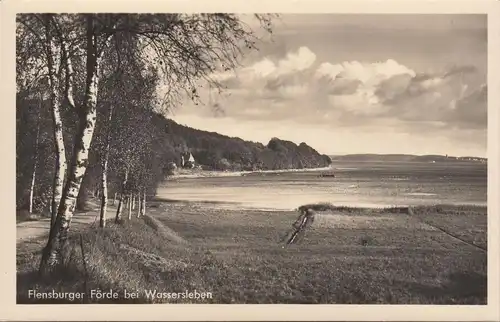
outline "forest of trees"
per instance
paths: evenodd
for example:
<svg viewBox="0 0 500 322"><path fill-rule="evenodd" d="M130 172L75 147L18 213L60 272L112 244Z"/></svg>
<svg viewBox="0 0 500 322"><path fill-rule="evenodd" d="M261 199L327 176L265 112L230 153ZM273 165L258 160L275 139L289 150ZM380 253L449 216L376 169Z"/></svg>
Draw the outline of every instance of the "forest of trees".
<svg viewBox="0 0 500 322"><path fill-rule="evenodd" d="M178 163L178 158L181 152L191 152L197 163L207 170L227 170L231 171L250 170L267 170L312 168L328 166L331 162L328 156L320 154L304 142L297 146L294 142L272 138L266 147L262 144L243 140L239 138L230 137L212 132L203 131L180 125L171 120L170 121L158 115L156 121L160 128L165 128L164 143L163 147L173 152L172 161Z"/></svg>
<svg viewBox="0 0 500 322"><path fill-rule="evenodd" d="M147 157L140 165L147 165L152 173L148 187L147 195L154 195L156 188L169 174L169 164L173 162L180 166L180 156L187 152L193 153L197 164L208 170L219 170L223 171L295 169L321 167L328 166L331 162L328 156L322 155L303 142L298 147L295 143L273 138L266 147L262 144L222 135L217 133L198 130L178 124L159 113L145 110L141 114L142 120L138 120L139 115L132 118L130 114L119 123L113 123L116 129L123 127L121 136L111 135L113 149L109 160L108 179L108 195L113 196L120 191L121 186L119 159L126 147L118 144L135 144L146 141L152 146ZM50 212L51 186L54 173L54 158L52 148L52 138L49 130L51 121L47 102L40 98L40 102L34 99L19 102L17 117L17 184L17 209L31 209L36 213ZM98 154L102 147L98 139L104 126L98 122L96 132L96 139L91 148L90 159L77 202L77 207L84 208L87 197L98 193L102 186L102 165L97 161L103 157ZM135 142L134 137L124 138L125 130L133 134L134 126L148 124L149 137ZM116 118L123 110L118 110L115 115ZM31 188L34 172L35 179ZM38 111L44 113L39 115Z"/></svg>
<svg viewBox="0 0 500 322"><path fill-rule="evenodd" d="M17 108L16 181L17 208L51 216L50 233L40 263L40 273L45 272L63 262L69 227L75 210L84 207L87 196L92 195L100 199L100 227L106 227L109 198L117 199L117 209L112 218L120 222L128 204L128 218L132 203L138 205L137 216L144 215L146 201L164 179L169 162L179 162L180 153L192 152L198 162L209 168L220 170L298 168L324 166L330 162L328 157L320 155L304 143L297 146L291 142L272 139L267 146L184 127L164 118L165 112L186 98L200 103L197 88L200 80L214 88L223 89L212 76L215 72L234 69L247 51L254 50L259 40L252 29L236 14L21 14L17 16L16 53ZM273 15L253 15L265 31L271 32ZM158 87L167 92L158 96Z"/></svg>
<svg viewBox="0 0 500 322"><path fill-rule="evenodd" d="M126 154L127 145L143 144L148 143L150 147L146 158L137 161L137 166L147 166L152 173L147 186L147 195L154 195L156 188L170 172L169 166L172 162L179 166L182 153L191 152L200 166L205 169L225 171L295 169L322 167L328 166L331 162L328 156L320 154L305 143L297 145L293 142L272 138L267 146L261 144L219 134L195 129L178 124L159 113L145 110L134 116L127 110L127 117L119 114L125 110L116 110L115 116L123 121L113 123L113 129L117 132L109 137L112 148L108 157L108 195L113 196L120 191L122 181L120 175L120 157ZM50 211L51 188L54 171L54 159L49 110L49 102L40 97L39 99L22 99L18 102L17 125L17 209L30 209L35 213L46 213ZM102 159L100 152L104 149L99 139L106 123L98 123L96 129L97 134L90 150L89 163L82 184L77 202L77 208L84 208L86 199L91 195L96 195L102 187L102 164L98 161ZM148 137L139 138L135 135L147 133L140 128L147 130ZM135 136L125 137L126 132ZM127 162L132 165L132 160ZM120 136L118 131L121 127Z"/></svg>

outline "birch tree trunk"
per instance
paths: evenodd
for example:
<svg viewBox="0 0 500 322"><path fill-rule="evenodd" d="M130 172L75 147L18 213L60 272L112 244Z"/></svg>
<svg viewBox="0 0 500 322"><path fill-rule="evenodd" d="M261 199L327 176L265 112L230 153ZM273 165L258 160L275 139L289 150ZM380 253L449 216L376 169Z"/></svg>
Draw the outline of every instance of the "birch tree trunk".
<svg viewBox="0 0 500 322"><path fill-rule="evenodd" d="M46 24L45 28L46 34L46 48L49 86L50 90L51 118L52 117L54 141L55 147L55 169L52 187L51 214L51 230L54 226L60 201L62 197L64 180L67 168L66 154L64 140L59 98L60 94L59 87L59 83L57 77L57 70L60 66L60 62L58 50L52 35L52 20L50 16L46 18Z"/></svg>
<svg viewBox="0 0 500 322"><path fill-rule="evenodd" d="M33 212L33 205L34 193L34 189L36 177L37 164L37 160L35 160L34 163L32 174L32 178L30 186L29 198L29 202L28 209L29 214L32 214Z"/></svg>
<svg viewBox="0 0 500 322"><path fill-rule="evenodd" d="M135 210L136 206L136 196L134 193L132 196L132 210Z"/></svg>
<svg viewBox="0 0 500 322"><path fill-rule="evenodd" d="M139 218L141 214L141 196L140 191L137 195L138 203L137 209L138 207L137 214L137 218Z"/></svg>
<svg viewBox="0 0 500 322"><path fill-rule="evenodd" d="M128 169L126 169L124 177L124 180L122 184L122 191L120 194L120 198L119 200L115 218L115 223L117 223L120 221L121 217L123 204L125 197L125 190L128 179Z"/></svg>
<svg viewBox="0 0 500 322"><path fill-rule="evenodd" d="M33 167L31 184L30 184L29 203L29 213L32 214L33 212L33 207L34 191L36 179L36 173L38 165L38 159L35 153L34 167L33 165Z"/></svg>
<svg viewBox="0 0 500 322"><path fill-rule="evenodd" d="M141 216L145 216L146 202L146 189L144 189L142 201L141 214Z"/></svg>
<svg viewBox="0 0 500 322"><path fill-rule="evenodd" d="M115 223L118 223L120 221L121 217L123 202L123 196L124 195L120 194L120 199L119 197L117 209L115 217Z"/></svg>
<svg viewBox="0 0 500 322"><path fill-rule="evenodd" d="M106 224L106 220L107 208L108 199L107 194L108 194L107 183L107 161L108 160L104 161L103 162L102 168L103 166L102 175L102 183L103 187L102 188L101 203L100 216L100 220L99 227L101 228L105 228Z"/></svg>
<svg viewBox="0 0 500 322"><path fill-rule="evenodd" d="M60 107L54 92L51 98L52 112L52 116L54 128L54 139L56 151L55 162L55 170L53 182L51 208L52 208L51 217L51 227L53 227L57 215L57 211L63 194L63 186L67 167L66 154L64 143L64 140L62 128L62 122L60 114Z"/></svg>
<svg viewBox="0 0 500 322"><path fill-rule="evenodd" d="M30 183L29 204L29 213L32 214L33 210L34 189L35 187L36 177L36 173L38 166L39 143L40 129L41 114L42 104L42 97L40 97L40 101L38 115L37 128L35 141L34 148L34 156L33 154L34 162L31 184Z"/></svg>
<svg viewBox="0 0 500 322"><path fill-rule="evenodd" d="M131 220L132 214L132 195L129 195L128 200L128 220Z"/></svg>
<svg viewBox="0 0 500 322"><path fill-rule="evenodd" d="M116 205L117 193L116 191L114 194L113 202L113 206L115 206Z"/></svg>
<svg viewBox="0 0 500 322"><path fill-rule="evenodd" d="M94 17L88 14L86 24L86 37L87 41L86 54L86 87L85 91L84 104L80 113L79 128L76 134L74 148L71 163L71 170L69 174L57 212L57 216L54 225L51 230L47 245L44 250L40 267L40 272L44 273L47 267L52 267L63 263L67 241L67 236L74 211L80 187L87 168L89 151L95 127L96 119L96 110L98 87L99 58L97 51L97 38L94 32Z"/></svg>
<svg viewBox="0 0 500 322"><path fill-rule="evenodd" d="M108 128L106 136L106 142L104 154L103 159L101 164L102 168L102 193L101 200L100 223L100 227L104 229L106 222L106 218L108 199L108 183L107 179L108 171L109 151L110 147L111 132L109 128ZM111 125L113 109L112 104L109 109L108 122L109 126ZM115 204L116 196L116 192L113 201L113 205Z"/></svg>

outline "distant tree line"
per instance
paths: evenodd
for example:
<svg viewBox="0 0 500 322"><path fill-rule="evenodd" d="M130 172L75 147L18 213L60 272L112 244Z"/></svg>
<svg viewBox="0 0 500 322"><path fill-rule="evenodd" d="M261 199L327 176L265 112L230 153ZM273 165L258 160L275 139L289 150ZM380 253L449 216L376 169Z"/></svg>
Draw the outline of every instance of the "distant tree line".
<svg viewBox="0 0 500 322"><path fill-rule="evenodd" d="M259 170L298 169L328 166L331 162L330 157L321 154L305 143L297 145L293 142L272 138L267 145L226 136L213 132L203 131L180 125L171 120L158 117L157 121L160 128L165 128L166 145L170 145L173 153L172 161L177 162L177 156L180 152L188 151L192 153L197 163L207 169L224 171Z"/></svg>
<svg viewBox="0 0 500 322"><path fill-rule="evenodd" d="M141 186L146 189L148 195L154 195L157 187L169 173L169 164L173 162L179 166L181 155L190 151L195 158L197 164L208 170L231 171L256 170L298 169L328 166L331 162L328 156L322 155L304 143L297 145L293 142L272 138L266 147L262 144L229 137L217 133L198 130L178 124L166 118L160 113L134 106L132 100L127 100L127 108L116 109L111 123L106 122L105 108L98 109L101 122L96 125L95 140L91 146L88 165L77 200L77 209L83 209L89 196L97 197L102 191L102 164L104 159L107 131L111 132L109 138L109 152L107 168L107 196L113 196L121 193L125 166L129 166L128 190L139 192ZM51 192L54 174L54 151L49 100L42 95L31 97L24 97L18 93L17 110L16 179L17 209L29 209L36 213L51 213ZM64 134L69 140L76 123L71 113L63 113ZM126 88L114 88L113 93L125 101ZM71 150L65 150L67 160L71 158ZM138 174L144 182L139 183ZM104 97L100 102L105 102Z"/></svg>

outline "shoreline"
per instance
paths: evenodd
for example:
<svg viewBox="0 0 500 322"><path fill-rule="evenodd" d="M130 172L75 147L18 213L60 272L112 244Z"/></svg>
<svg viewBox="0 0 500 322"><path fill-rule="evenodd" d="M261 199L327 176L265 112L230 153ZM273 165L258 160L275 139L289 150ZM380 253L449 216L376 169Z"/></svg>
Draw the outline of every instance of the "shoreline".
<svg viewBox="0 0 500 322"><path fill-rule="evenodd" d="M284 207L276 207L260 205L252 205L238 202L196 199L168 199L159 197L155 197L152 202L158 203L166 205L173 204L183 204L187 206L202 206L208 208L232 211L253 211L276 212L292 212L296 211L301 207L306 205L306 204L295 207L286 208ZM348 203L341 203L337 204L326 202L317 202L311 204L321 205L325 205L340 209L363 210L372 210L376 211L400 208L415 208L452 207L460 208L462 207L469 208L488 208L488 204L469 203L455 204L451 203L421 204L407 204L403 205L391 204L378 204L361 202L356 204Z"/></svg>
<svg viewBox="0 0 500 322"><path fill-rule="evenodd" d="M334 169L333 167L322 167L320 168L289 169L272 170L240 171L226 171L204 170L187 170L183 169L176 173L167 177L167 180L183 179L187 178L191 179L200 178L231 177L235 177L247 175L252 174L270 174L283 173L306 172L330 171Z"/></svg>

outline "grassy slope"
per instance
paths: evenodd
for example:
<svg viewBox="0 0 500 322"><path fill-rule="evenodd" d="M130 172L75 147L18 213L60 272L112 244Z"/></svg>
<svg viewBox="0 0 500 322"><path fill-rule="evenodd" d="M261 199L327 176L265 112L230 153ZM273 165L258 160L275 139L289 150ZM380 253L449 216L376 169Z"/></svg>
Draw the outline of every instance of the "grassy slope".
<svg viewBox="0 0 500 322"><path fill-rule="evenodd" d="M411 215L390 211L378 211L366 209L338 209L318 214L314 225L300 244L282 249L279 240L286 233L297 216L295 212L232 211L193 205L173 204L160 204L148 210L153 219L127 221L121 226L109 227L105 231L89 230L84 237L89 269L88 288L140 290L151 289L168 292L201 291L213 291L213 298L207 302L224 303L413 303L451 304L455 303L482 304L486 303L486 253L469 243L480 245L486 241L486 212L484 208L466 207L416 208ZM80 249L76 246L74 259L58 276L43 283L36 280L32 272L40 256L24 246L18 250L18 302L26 302L27 289L36 284L38 288L82 291L84 277L81 260Z"/></svg>

